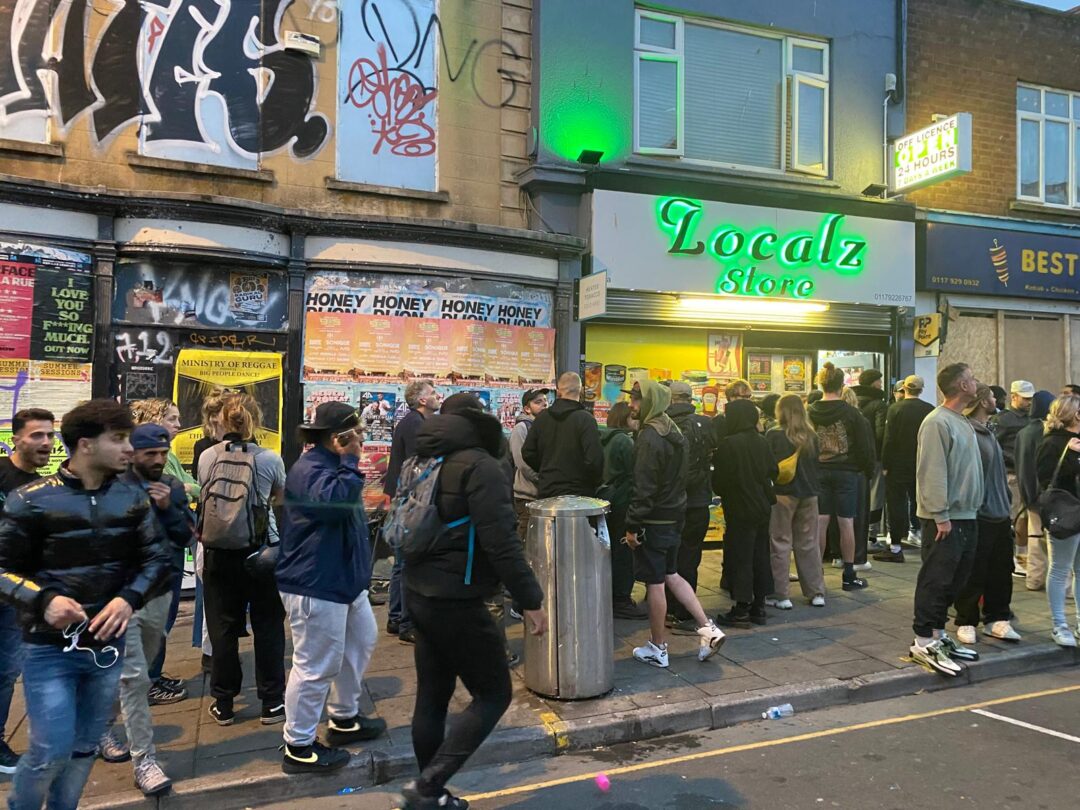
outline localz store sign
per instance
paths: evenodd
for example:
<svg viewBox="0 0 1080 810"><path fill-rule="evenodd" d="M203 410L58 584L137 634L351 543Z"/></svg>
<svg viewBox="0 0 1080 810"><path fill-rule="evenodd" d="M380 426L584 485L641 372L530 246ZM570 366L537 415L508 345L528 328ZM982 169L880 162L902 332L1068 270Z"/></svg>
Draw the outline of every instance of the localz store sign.
<svg viewBox="0 0 1080 810"><path fill-rule="evenodd" d="M681 197L654 197L623 192L595 191L592 240L594 270L609 270L612 288L762 297L900 306L914 304L914 224L844 215L732 204Z"/></svg>

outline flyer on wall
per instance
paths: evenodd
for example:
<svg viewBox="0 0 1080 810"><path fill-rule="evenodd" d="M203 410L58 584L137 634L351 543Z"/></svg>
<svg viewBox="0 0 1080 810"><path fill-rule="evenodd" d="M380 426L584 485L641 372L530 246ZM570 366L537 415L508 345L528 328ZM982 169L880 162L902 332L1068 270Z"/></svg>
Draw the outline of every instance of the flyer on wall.
<svg viewBox="0 0 1080 810"><path fill-rule="evenodd" d="M12 450L12 420L15 412L28 407L43 407L51 411L58 420L73 407L91 397L92 371L91 364L12 359L0 359L0 456L9 455ZM49 464L43 472L51 475L68 456L58 435Z"/></svg>

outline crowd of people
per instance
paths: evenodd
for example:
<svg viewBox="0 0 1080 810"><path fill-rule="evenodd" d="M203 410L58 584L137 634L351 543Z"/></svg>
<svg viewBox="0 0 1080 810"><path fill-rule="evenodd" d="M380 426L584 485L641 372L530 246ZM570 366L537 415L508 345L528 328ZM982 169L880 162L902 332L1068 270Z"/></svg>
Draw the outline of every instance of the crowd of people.
<svg viewBox="0 0 1080 810"><path fill-rule="evenodd" d="M723 412L711 419L697 413L688 383L639 382L611 407L603 430L581 400L582 380L573 372L559 376L553 403L546 388L526 390L510 439L476 396L461 392L441 401L431 381L413 381L404 394L410 412L397 423L384 488L388 513L382 529L395 543L387 632L414 646L418 688L411 735L421 775L404 789L408 810L468 807L445 786L494 728L511 701L510 668L517 662L505 639L504 598L534 636L547 632L544 595L523 554L531 501L563 495L598 496L609 502L613 616L649 622L649 638L632 653L644 665L669 666L668 632L696 635L700 662L711 659L725 641L724 629L767 624L767 608L793 610L789 583L796 580L809 606L825 606L824 564L832 553L845 590L864 590L872 563L905 563L905 546L922 557L914 598L912 659L950 677L976 657L976 633L1018 642L1011 609L1013 582L1047 591L1056 643L1077 646L1066 612L1067 593L1080 569L1080 533L1069 534L1080 473L1080 390L1070 385L1057 396L1018 379L1007 394L978 382L966 364L948 365L938 373L939 407L926 402L923 379L909 375L887 397L880 372L867 371L848 389L842 371L826 363L809 398L788 394L755 403L746 380L730 383ZM198 584L196 637L209 678L209 714L222 727L235 723L243 676L238 641L252 631L260 723L283 724L282 770L287 774L333 772L349 761L348 745L382 736L387 724L362 712L363 682L379 633L371 603L372 546L359 466L363 416L349 403L325 402L299 430L306 450L287 472L280 454L257 444L264 418L257 400L244 392L214 391L203 404L204 431L191 476L171 449L181 421L174 402L91 400L64 414L58 430L69 457L54 474L42 476L56 443L57 419L41 407L22 410L13 419L12 453L0 461L0 721L6 721L16 680L21 673L30 728L29 749L21 757L0 741L0 771L14 774L11 809L75 808L96 757L133 764L135 784L148 796L163 794L172 784L156 757L151 706L185 699L184 682L164 674L165 641L178 613L185 556L194 549ZM722 586L732 602L727 610L710 618L697 596L703 545L717 498L725 515ZM450 701L459 679L473 696L470 705L447 726ZM636 580L646 587L642 605L631 597ZM293 648L286 678L286 620ZM955 638L946 631L950 609L955 612Z"/></svg>

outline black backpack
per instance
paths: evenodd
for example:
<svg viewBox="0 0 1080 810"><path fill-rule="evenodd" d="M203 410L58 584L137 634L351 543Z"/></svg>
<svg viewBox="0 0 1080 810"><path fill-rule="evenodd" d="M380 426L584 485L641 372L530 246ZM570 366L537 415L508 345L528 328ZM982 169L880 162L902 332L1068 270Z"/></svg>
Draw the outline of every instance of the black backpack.
<svg viewBox="0 0 1080 810"><path fill-rule="evenodd" d="M711 423L704 423L704 418L691 413L677 423L677 425L687 441L688 455L687 492L710 487L711 475L711 462L714 446Z"/></svg>

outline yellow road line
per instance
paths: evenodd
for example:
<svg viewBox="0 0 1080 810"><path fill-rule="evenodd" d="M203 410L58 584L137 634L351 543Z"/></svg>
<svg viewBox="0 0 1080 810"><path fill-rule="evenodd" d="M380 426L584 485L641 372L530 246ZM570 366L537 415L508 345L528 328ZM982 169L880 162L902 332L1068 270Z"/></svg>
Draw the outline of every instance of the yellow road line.
<svg viewBox="0 0 1080 810"><path fill-rule="evenodd" d="M678 756L656 761L616 767L604 770L609 777L669 766L742 752L751 751L869 729L904 723L1015 702L1053 696L1080 690L1080 684L1046 690L931 711L871 721L837 728L806 733L779 739L762 741ZM594 778L595 774L590 773L565 777L464 797L470 801L498 798L533 792L569 784L588 781Z"/></svg>

